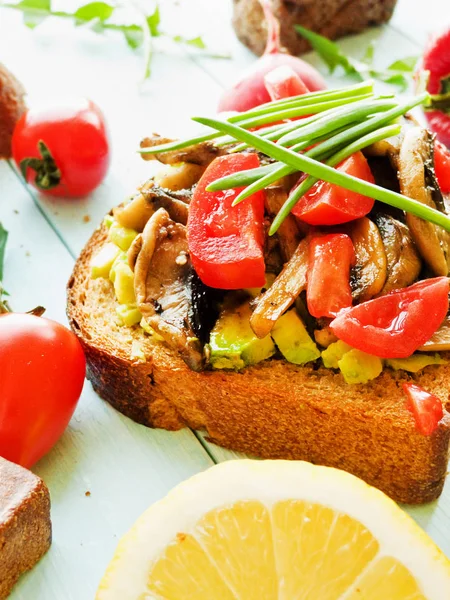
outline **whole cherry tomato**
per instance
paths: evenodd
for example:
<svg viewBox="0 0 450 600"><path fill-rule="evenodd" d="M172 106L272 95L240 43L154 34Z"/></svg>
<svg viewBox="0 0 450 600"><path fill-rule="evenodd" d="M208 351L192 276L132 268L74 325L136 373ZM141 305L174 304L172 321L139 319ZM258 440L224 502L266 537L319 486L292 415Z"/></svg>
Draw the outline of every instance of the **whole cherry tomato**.
<svg viewBox="0 0 450 600"><path fill-rule="evenodd" d="M27 182L42 192L53 196L80 197L87 195L101 183L107 172L110 160L110 151L107 130L101 110L91 101L81 98L62 105L28 109L18 122L13 133L12 148L13 157Z"/></svg>
<svg viewBox="0 0 450 600"><path fill-rule="evenodd" d="M51 449L65 430L74 411L82 390L85 374L85 357L81 346L75 335L61 324L45 318L27 314L9 313L0 316L0 456L29 468Z"/></svg>

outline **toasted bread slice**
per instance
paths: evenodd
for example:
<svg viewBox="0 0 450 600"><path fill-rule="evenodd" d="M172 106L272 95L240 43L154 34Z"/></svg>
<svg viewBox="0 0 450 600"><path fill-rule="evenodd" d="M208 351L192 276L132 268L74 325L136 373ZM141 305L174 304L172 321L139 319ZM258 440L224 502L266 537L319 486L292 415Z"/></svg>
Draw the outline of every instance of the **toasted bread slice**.
<svg viewBox="0 0 450 600"><path fill-rule="evenodd" d="M301 459L346 470L379 488L396 500L407 503L422 503L435 499L441 493L446 473L450 434L449 393L450 365L430 366L414 377L417 383L440 397L447 409L436 431L430 436L424 436L415 429L414 419L406 407L401 382L411 378L408 374L387 369L376 379L366 384L347 385L341 375L325 368L299 367L282 360L266 360L241 372L215 371L193 372L180 357L163 343L155 342L138 326L131 328L118 325L115 312L116 302L112 285L108 280L90 278L90 259L107 240L107 230L103 225L92 236L78 260L68 285L68 319L86 351L89 378L97 393L125 415L144 425L172 430L187 427L206 430L211 441L224 447L265 458ZM136 343L146 356L146 361L133 359Z"/></svg>

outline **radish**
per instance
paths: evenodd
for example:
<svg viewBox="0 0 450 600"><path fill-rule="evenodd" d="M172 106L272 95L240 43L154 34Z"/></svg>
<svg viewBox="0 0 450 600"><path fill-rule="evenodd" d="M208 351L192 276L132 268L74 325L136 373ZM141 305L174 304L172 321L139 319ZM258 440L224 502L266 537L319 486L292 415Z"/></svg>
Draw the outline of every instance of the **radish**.
<svg viewBox="0 0 450 600"><path fill-rule="evenodd" d="M264 76L269 72L282 65L290 66L299 76L310 91L317 91L327 88L324 79L316 69L301 59L288 54L280 47L280 26L272 11L269 0L260 0L267 24L268 36L265 52L250 68L243 73L239 81L223 93L217 111L235 111L242 112L259 105L270 101L270 97L264 83Z"/></svg>
<svg viewBox="0 0 450 600"><path fill-rule="evenodd" d="M450 147L450 26L443 32L431 38L426 48L418 71L428 71L429 75L427 86L427 91L432 95L430 108L425 110L425 114L430 128L442 143Z"/></svg>

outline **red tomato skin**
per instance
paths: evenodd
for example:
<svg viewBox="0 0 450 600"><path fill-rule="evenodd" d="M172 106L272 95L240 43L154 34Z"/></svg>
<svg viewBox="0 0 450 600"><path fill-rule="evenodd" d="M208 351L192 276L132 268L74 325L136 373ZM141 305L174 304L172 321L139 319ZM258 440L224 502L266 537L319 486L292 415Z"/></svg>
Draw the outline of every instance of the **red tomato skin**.
<svg viewBox="0 0 450 600"><path fill-rule="evenodd" d="M335 317L341 309L352 306L352 296L350 284L350 269L355 260L354 248L350 237L345 234L328 234L321 236L313 237L310 242L309 249L309 263L307 277L307 305L309 313L316 318L323 317Z"/></svg>
<svg viewBox="0 0 450 600"><path fill-rule="evenodd" d="M275 101L285 98L301 95L309 92L309 90L298 74L289 65L282 65L264 75L264 83L270 97L271 101Z"/></svg>
<svg viewBox="0 0 450 600"><path fill-rule="evenodd" d="M265 268L263 247L264 241L263 221L264 217L264 196L262 192L257 193L235 207L230 206L242 188L216 192L207 192L206 187L218 178L240 171L257 167L260 163L256 154L241 154L237 153L216 158L208 167L196 187L190 205L188 221L188 241L190 254L193 266L203 283L211 287L223 289L238 289L263 286L265 281Z"/></svg>
<svg viewBox="0 0 450 600"><path fill-rule="evenodd" d="M295 216L302 221L314 226L333 225L344 223L363 217L373 208L374 200L368 197L345 189L339 186L322 181L318 181L296 204L292 211ZM361 152L356 152L335 167L340 171L374 184L374 178L366 159ZM302 176L299 183L306 177Z"/></svg>
<svg viewBox="0 0 450 600"><path fill-rule="evenodd" d="M83 387L86 366L84 354L79 341L73 333L58 323L47 319L26 314L11 313L0 316L0 455L11 461L28 468L34 464L52 448L66 428L75 409Z"/></svg>
<svg viewBox="0 0 450 600"><path fill-rule="evenodd" d="M24 113L15 128L12 140L12 149L13 157L18 167L23 159L31 157L41 158L38 148L38 143L41 139L49 150L57 166L61 172L61 181L57 186L42 191L35 183L35 170L27 168L27 182L40 191L51 196L74 198L86 196L96 188L105 178L110 162L110 146L106 124L101 110L90 100L80 98L60 106L32 108Z"/></svg>
<svg viewBox="0 0 450 600"><path fill-rule="evenodd" d="M435 170L435 174L442 192L445 193L450 193L450 151L442 144L436 141L434 154Z"/></svg>
<svg viewBox="0 0 450 600"><path fill-rule="evenodd" d="M444 416L442 404L438 397L424 390L420 386L407 382L403 384L403 389L407 397L407 408L413 414L415 421L417 430L424 435L430 435L439 427L439 422Z"/></svg>
<svg viewBox="0 0 450 600"><path fill-rule="evenodd" d="M447 277L439 277L418 282L407 288L394 291L384 296L370 300L352 308L341 311L329 326L337 337L357 349L382 358L406 358L410 356L432 336L442 323L448 311L449 303L448 295L449 289L449 281Z"/></svg>

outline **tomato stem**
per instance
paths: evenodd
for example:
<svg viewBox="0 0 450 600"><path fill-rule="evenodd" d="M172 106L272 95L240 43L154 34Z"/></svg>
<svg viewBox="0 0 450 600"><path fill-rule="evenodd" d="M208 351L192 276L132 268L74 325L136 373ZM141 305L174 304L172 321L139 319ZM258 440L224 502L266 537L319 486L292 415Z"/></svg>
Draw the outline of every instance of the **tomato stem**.
<svg viewBox="0 0 450 600"><path fill-rule="evenodd" d="M22 160L20 164L21 173L25 180L27 180L28 167L32 169L36 172L35 178L35 182L38 188L44 190L49 190L59 185L61 180L61 173L55 162L51 152L43 141L39 139L38 146L38 150L42 158L33 157L29 157Z"/></svg>

